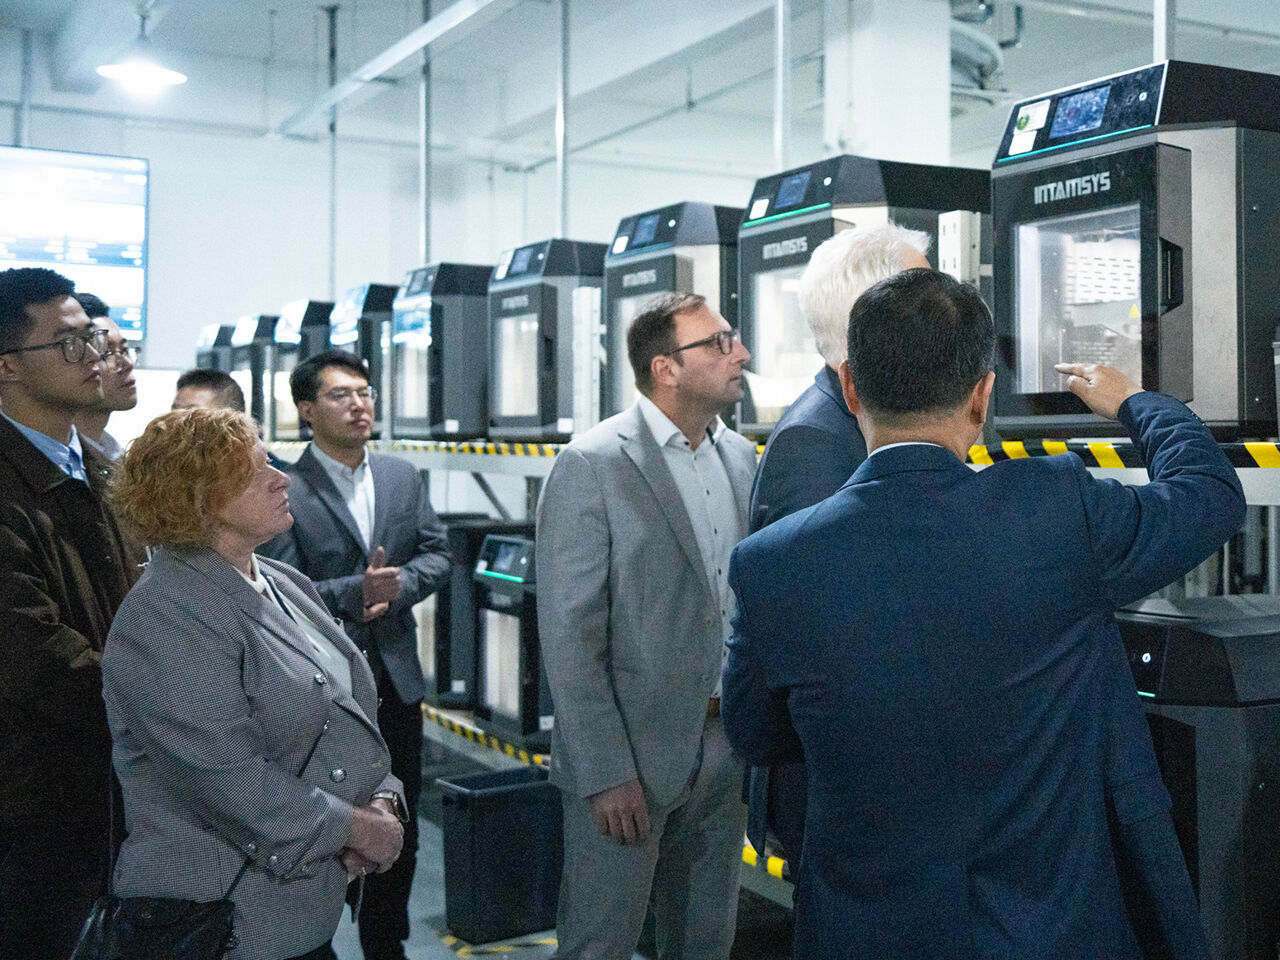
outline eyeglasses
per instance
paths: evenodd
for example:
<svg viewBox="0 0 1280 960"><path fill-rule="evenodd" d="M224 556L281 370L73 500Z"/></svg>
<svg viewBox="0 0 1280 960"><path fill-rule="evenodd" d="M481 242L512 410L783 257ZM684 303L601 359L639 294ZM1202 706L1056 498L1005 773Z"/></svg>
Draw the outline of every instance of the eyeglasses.
<svg viewBox="0 0 1280 960"><path fill-rule="evenodd" d="M323 393L321 397L335 404L342 404L350 402L354 398L363 403L376 401L378 394L377 389L373 385L360 388L336 388Z"/></svg>
<svg viewBox="0 0 1280 960"><path fill-rule="evenodd" d="M138 354L137 346L127 345L115 350L110 350L101 354L103 360L110 366L114 368L121 366L126 362L130 365L135 365Z"/></svg>
<svg viewBox="0 0 1280 960"><path fill-rule="evenodd" d="M732 353L735 345L740 342L740 333L736 330L721 330L708 337L676 348L667 355L672 355L687 350L704 346L716 346L721 354L728 355Z"/></svg>
<svg viewBox="0 0 1280 960"><path fill-rule="evenodd" d="M95 329L86 333L73 335L45 343L18 348L1 352L0 355L5 355L46 349L60 346L65 362L73 364L82 362L88 347L92 347L98 357L106 356L108 333L105 329Z"/></svg>

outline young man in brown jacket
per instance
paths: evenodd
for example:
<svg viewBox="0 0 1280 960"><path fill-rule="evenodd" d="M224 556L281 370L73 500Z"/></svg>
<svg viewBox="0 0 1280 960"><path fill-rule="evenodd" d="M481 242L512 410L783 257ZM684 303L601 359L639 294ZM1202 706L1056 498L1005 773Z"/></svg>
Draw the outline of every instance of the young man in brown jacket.
<svg viewBox="0 0 1280 960"><path fill-rule="evenodd" d="M101 653L114 612L138 574L138 556L129 549L104 498L108 463L81 444L72 420L81 409L101 401L102 354L106 349L106 331L95 328L73 296L73 283L52 270L24 268L0 272L0 901L0 957L68 956L95 897L106 890L110 846L111 746L101 692Z"/></svg>

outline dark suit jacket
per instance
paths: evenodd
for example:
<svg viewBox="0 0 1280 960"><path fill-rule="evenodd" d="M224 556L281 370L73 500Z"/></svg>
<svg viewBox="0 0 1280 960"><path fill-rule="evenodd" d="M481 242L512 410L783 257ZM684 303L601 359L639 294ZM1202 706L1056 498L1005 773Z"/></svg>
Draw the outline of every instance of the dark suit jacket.
<svg viewBox="0 0 1280 960"><path fill-rule="evenodd" d="M68 477L13 426L0 417L0 651L0 848L6 827L20 830L25 823L66 824L101 830L105 852L110 774L110 739L101 694L101 655L114 613L140 572L141 552L130 548L104 498L109 464L85 447L84 463L90 486Z"/></svg>
<svg viewBox="0 0 1280 960"><path fill-rule="evenodd" d="M368 454L375 487L375 512L372 547L384 546L387 565L401 567L402 593L386 614L368 623L363 622L363 578L369 559L352 516L336 487L308 445L291 470L290 509L295 521L291 529L260 548L258 552L292 565L311 579L330 610L341 619L348 635L369 658L380 687L386 674L402 702L413 703L425 696L425 684L417 653L416 628L412 607L438 589L447 579L451 563L446 533L430 503L428 491L414 466L393 456Z"/></svg>
<svg viewBox="0 0 1280 960"><path fill-rule="evenodd" d="M943 448L906 445L871 456L837 494L746 539L736 551L730 577L738 597L738 618L725 675L723 714L729 739L752 763L775 761L802 743L810 778L804 865L797 890L795 957L1122 958L1139 955L1125 911L1108 833L1104 767L1118 763L1106 742L1115 711L1126 711L1130 730L1143 722L1137 699L1114 696L1124 667L1112 611L1184 574L1241 526L1245 503L1234 471L1196 416L1171 398L1145 392L1124 402L1120 418L1144 454L1153 482L1137 488L1092 478L1077 456L1013 460L976 473ZM1175 861L1161 883L1161 893L1190 914L1190 943L1175 948L1180 955L1207 955L1184 866ZM1157 777L1141 776L1111 787L1120 816L1169 802ZM1149 739L1133 737L1129 760L1151 751Z"/></svg>
<svg viewBox="0 0 1280 960"><path fill-rule="evenodd" d="M787 410L772 432L757 470L751 494L750 517L751 531L755 532L783 517L823 500L840 488L867 457L866 444L855 419L845 404L837 374L825 364L814 379L813 385L806 389Z"/></svg>
<svg viewBox="0 0 1280 960"><path fill-rule="evenodd" d="M856 420L846 407L837 373L824 364L811 385L789 407L772 432L756 472L751 494L750 529L752 533L790 514L821 501L839 489L867 457L866 444ZM771 826L783 844L791 877L798 876L804 805L806 800L804 763L797 761L773 770L768 767L750 767L747 785L749 807L747 837L758 853L764 850L767 827Z"/></svg>

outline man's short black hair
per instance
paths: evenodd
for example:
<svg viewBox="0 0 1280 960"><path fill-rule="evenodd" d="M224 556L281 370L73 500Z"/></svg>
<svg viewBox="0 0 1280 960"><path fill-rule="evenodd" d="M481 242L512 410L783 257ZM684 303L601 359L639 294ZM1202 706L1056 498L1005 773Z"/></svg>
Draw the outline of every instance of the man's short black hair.
<svg viewBox="0 0 1280 960"><path fill-rule="evenodd" d="M90 319L109 318L109 308L107 304L94 294L85 292L77 292L72 295L77 301Z"/></svg>
<svg viewBox="0 0 1280 960"><path fill-rule="evenodd" d="M74 283L64 276L46 268L15 268L0 272L0 353L21 347L34 321L25 309L29 306L43 304L53 299L73 295Z"/></svg>
<svg viewBox="0 0 1280 960"><path fill-rule="evenodd" d="M318 390L321 371L330 367L338 367L362 378L367 382L370 376L369 369L363 359L345 351L337 350L329 350L312 356L298 364L291 373L289 381L292 398L295 405L304 402L315 402Z"/></svg>
<svg viewBox="0 0 1280 960"><path fill-rule="evenodd" d="M668 292L656 295L645 303L641 312L636 316L627 332L627 349L637 388L646 396L651 394L653 386L651 364L654 357L670 353L677 348L675 332L675 316L698 310L707 303L705 297L690 293Z"/></svg>
<svg viewBox="0 0 1280 960"><path fill-rule="evenodd" d="M948 412L963 402L979 380L993 368L995 333L991 312L975 288L944 273L917 267L876 283L858 299L851 310L848 338L848 360L857 395L870 413L888 416Z"/></svg>
<svg viewBox="0 0 1280 960"><path fill-rule="evenodd" d="M198 389L207 388L214 392L216 402L218 407L244 412L246 407L243 391L239 384L227 373L217 370L197 368L189 370L179 376L176 386L177 391L189 387Z"/></svg>

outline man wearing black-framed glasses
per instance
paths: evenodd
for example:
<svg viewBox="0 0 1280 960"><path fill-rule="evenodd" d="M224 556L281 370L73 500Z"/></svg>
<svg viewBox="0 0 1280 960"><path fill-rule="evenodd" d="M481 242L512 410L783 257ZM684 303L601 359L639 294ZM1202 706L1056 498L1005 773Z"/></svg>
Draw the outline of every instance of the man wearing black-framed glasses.
<svg viewBox="0 0 1280 960"><path fill-rule="evenodd" d="M358 931L364 960L403 960L410 931L409 905L418 845L417 809L422 779L422 700L426 691L417 649L417 630L413 608L447 581L451 563L446 531L430 503L429 490L418 471L398 457L367 451L373 429L376 395L365 361L342 350L319 353L299 363L290 374L290 390L301 420L309 425L314 437L291 468L290 509L295 521L290 529L258 548L257 553L287 562L312 579L319 595L369 662L379 691L377 723L389 749L391 772L403 782L405 838L398 861L383 873L373 873L352 885L348 899L359 902Z"/></svg>
<svg viewBox="0 0 1280 960"><path fill-rule="evenodd" d="M132 410L138 401L134 369L137 354L136 349L128 342L115 322L110 319L108 306L95 294L78 292L73 295L94 323L95 329L107 334L104 349L100 351L102 358L102 400L78 413L75 423L83 443L92 445L94 450L113 462L123 454L123 446L105 429L113 412Z"/></svg>
<svg viewBox="0 0 1280 960"><path fill-rule="evenodd" d="M726 427L719 414L743 395L743 368L751 356L725 319L700 295L671 293L650 300L627 332L628 354L640 396L636 404L578 437L557 456L537 510L538 623L544 662L555 705L550 777L563 792L564 866L557 920L559 960L632 956L652 898L660 957L721 960L729 955L735 927L745 807L741 800L742 765L729 748L719 717L720 669L735 605L727 579L730 552L747 530L748 499L756 461L754 444Z"/></svg>
<svg viewBox="0 0 1280 960"><path fill-rule="evenodd" d="M82 443L73 422L78 411L101 401L106 331L97 330L73 296L73 283L50 269L22 268L0 272L0 621L5 627L0 665L0 861L0 956L29 956L35 943L41 956L68 956L94 899L106 890L110 851L111 745L101 693L101 652L116 609L136 577L138 555L125 543L105 496L107 463Z"/></svg>

